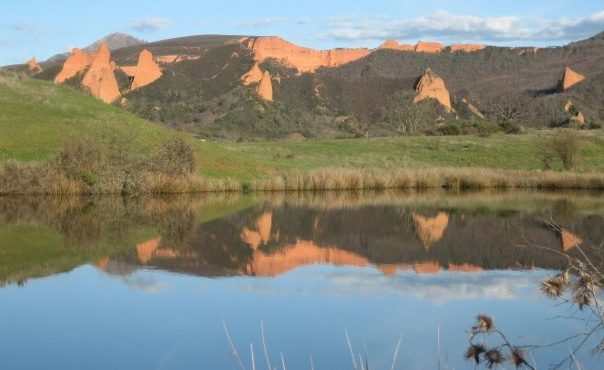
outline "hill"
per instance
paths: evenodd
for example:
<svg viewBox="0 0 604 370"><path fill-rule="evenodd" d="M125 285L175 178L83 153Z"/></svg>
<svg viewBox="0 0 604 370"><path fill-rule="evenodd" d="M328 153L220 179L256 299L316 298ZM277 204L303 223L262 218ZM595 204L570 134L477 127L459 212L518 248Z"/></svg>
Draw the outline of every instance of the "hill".
<svg viewBox="0 0 604 370"><path fill-rule="evenodd" d="M207 137L234 139L285 138L293 134L310 138L408 135L471 132L477 126L492 126L505 131L517 131L521 128L546 128L563 126L598 127L604 120L602 90L604 75L600 67L604 62L604 32L591 38L560 47L542 48L518 48L481 45L444 45L421 41L414 45L401 45L391 39L376 49L349 49L315 50L299 46L277 37L204 35L184 37L125 47L112 52L110 57L115 66L114 74L118 87L109 97L120 95L126 109L150 120ZM155 63L157 72L142 86L133 82L142 50L147 50L147 65ZM426 90L420 94L418 82L427 70L431 71L431 82L435 78L447 100L431 99L432 86L420 85ZM63 68L63 62L41 63L42 72L35 74L37 78L54 80ZM90 64L64 83L80 86ZM577 79L572 86L562 82L567 71ZM265 74L262 94L259 83ZM95 53L89 53L89 61Z"/></svg>
<svg viewBox="0 0 604 370"><path fill-rule="evenodd" d="M102 43L106 43L109 49L113 51L123 48L128 47L146 44L147 42L124 33L116 32L117 33L112 33L102 38L83 48L83 50L90 51L95 51ZM68 52L55 55L47 60L46 59L46 63L52 63L63 62L69 56L69 52Z"/></svg>

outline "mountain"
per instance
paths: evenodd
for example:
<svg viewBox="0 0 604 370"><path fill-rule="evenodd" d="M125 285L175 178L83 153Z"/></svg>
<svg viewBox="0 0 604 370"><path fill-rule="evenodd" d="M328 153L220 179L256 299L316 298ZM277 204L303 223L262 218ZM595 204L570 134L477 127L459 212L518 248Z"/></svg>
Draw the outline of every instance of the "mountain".
<svg viewBox="0 0 604 370"><path fill-rule="evenodd" d="M159 123L205 136L237 139L280 138L295 135L307 137L342 137L422 134L447 134L500 127L513 133L519 126L544 128L570 124L579 127L597 127L604 119L604 70L604 32L591 38L558 47L541 48L523 47L519 48L469 44L444 45L434 42L420 41L413 45L400 44L395 40L389 40L377 48L317 50L299 46L276 36L205 35L184 37L124 47L112 51L103 70L111 69L118 88L114 88L109 100L140 116ZM95 51L83 52L66 60L41 63L42 72L34 73L39 79L56 80L56 76L77 65L66 82L96 96L89 71L95 58ZM569 76L576 83L568 84Z"/></svg>
<svg viewBox="0 0 604 370"><path fill-rule="evenodd" d="M83 48L83 50L88 51L93 51L97 50L102 43L105 43L109 49L109 50L114 51L122 48L141 45L148 43L144 40L138 39L128 34L116 32L118 33L112 33L102 38ZM69 52L58 54L48 59L46 62L56 62L63 61L69 56Z"/></svg>

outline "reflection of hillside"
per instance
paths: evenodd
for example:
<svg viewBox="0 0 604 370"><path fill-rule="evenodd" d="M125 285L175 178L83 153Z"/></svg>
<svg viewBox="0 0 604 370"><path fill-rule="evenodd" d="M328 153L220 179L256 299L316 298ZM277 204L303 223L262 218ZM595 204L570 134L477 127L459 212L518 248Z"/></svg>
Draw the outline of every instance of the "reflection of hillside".
<svg viewBox="0 0 604 370"><path fill-rule="evenodd" d="M425 209L418 211L397 207L375 205L332 209L285 205L271 209L251 210L199 226L182 248L197 251L198 260L192 261L181 255L168 262L158 256L148 264L179 271L204 275L243 274L261 276L273 276L305 265L326 263L356 266L374 265L388 275L404 270L414 270L417 274L435 273L443 269L459 272L474 272L487 269L530 268L563 268L565 260L560 255L538 248L523 248L518 245L545 246L575 253L566 248L558 232L548 227L539 212L529 213L514 212L503 214L472 212L444 211ZM581 246L588 250L603 238L601 227L604 218L600 216L576 217L572 219L574 236L584 238Z"/></svg>
<svg viewBox="0 0 604 370"><path fill-rule="evenodd" d="M537 195L539 202L526 195L472 194L450 195L438 193L403 194L399 197L382 193L375 195L329 192L327 198L318 193L299 193L272 196L269 202L263 202L260 194L254 194L256 198L189 196L163 198L129 199L118 197L62 198L0 197L0 284L67 271L84 263L96 263L102 269L119 273L137 266L146 266L203 276L250 275L273 276L304 265L322 263L353 265L375 265L387 275L405 270L431 274L443 269L468 272L484 269L529 268L535 267L556 268L563 266L563 258L538 248L516 248L517 244L552 247L570 254L579 253L576 244L588 252L604 239L604 218L599 211L581 209L579 205L589 204L585 194L578 203L559 194ZM552 219L560 224L561 232L545 225L544 219ZM517 198L512 207L505 208L505 203ZM335 196L335 207L330 206Z"/></svg>

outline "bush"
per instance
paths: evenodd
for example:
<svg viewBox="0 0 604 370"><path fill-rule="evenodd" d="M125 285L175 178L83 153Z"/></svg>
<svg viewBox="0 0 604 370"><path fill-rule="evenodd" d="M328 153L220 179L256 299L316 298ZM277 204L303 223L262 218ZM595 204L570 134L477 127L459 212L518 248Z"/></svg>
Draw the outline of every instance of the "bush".
<svg viewBox="0 0 604 370"><path fill-rule="evenodd" d="M580 138L576 131L566 129L557 133L552 140L552 149L557 157L559 157L562 162L564 169L569 170L575 167L579 163Z"/></svg>
<svg viewBox="0 0 604 370"><path fill-rule="evenodd" d="M150 166L152 171L159 172L174 176L183 176L191 174L194 172L196 165L195 153L192 147L182 138L178 138L167 142L159 148L156 155L150 160Z"/></svg>
<svg viewBox="0 0 604 370"><path fill-rule="evenodd" d="M438 126L436 130L438 134L448 136L460 135L462 134L462 130L461 126L454 124L448 124L439 127Z"/></svg>
<svg viewBox="0 0 604 370"><path fill-rule="evenodd" d="M95 181L95 175L103 165L103 158L101 150L97 143L88 139L82 139L68 143L62 151L58 155L55 160L56 165L58 170L62 171L69 177L74 179L83 181L89 185L93 185Z"/></svg>

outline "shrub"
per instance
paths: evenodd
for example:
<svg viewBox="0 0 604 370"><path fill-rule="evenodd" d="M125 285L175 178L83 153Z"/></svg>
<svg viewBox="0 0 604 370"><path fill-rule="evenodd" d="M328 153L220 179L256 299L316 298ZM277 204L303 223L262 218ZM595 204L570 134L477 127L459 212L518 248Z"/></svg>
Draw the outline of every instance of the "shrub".
<svg viewBox="0 0 604 370"><path fill-rule="evenodd" d="M94 173L98 173L103 164L102 153L97 143L88 139L81 139L76 141L68 143L62 151L58 155L55 160L57 169L63 172L69 177L81 180L89 185L93 185L95 181Z"/></svg>
<svg viewBox="0 0 604 370"><path fill-rule="evenodd" d="M461 126L454 124L449 124L438 127L436 130L440 135L452 136L455 135L460 135L462 134L462 130Z"/></svg>
<svg viewBox="0 0 604 370"><path fill-rule="evenodd" d="M152 171L159 172L174 176L183 176L191 174L194 172L196 165L195 153L192 147L182 138L177 138L167 142L161 146L154 157L150 161L150 166Z"/></svg>
<svg viewBox="0 0 604 370"><path fill-rule="evenodd" d="M564 169L569 170L575 167L579 163L580 138L576 131L566 129L557 133L552 140L552 149L556 155L562 162Z"/></svg>

